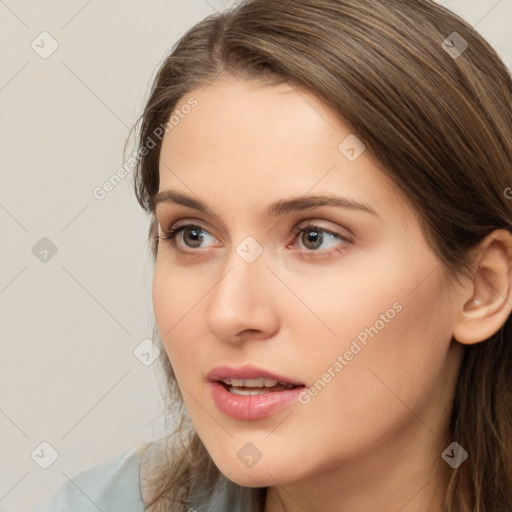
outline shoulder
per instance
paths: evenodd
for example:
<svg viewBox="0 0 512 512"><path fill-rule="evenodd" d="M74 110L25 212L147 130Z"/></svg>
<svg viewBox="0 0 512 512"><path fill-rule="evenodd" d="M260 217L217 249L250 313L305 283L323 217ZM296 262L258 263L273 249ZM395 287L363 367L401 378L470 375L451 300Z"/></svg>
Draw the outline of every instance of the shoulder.
<svg viewBox="0 0 512 512"><path fill-rule="evenodd" d="M109 459L68 479L66 483L48 500L31 512L68 512L72 510L83 512L129 512L142 512L144 508L141 491L140 480L140 463L143 448L143 444Z"/></svg>

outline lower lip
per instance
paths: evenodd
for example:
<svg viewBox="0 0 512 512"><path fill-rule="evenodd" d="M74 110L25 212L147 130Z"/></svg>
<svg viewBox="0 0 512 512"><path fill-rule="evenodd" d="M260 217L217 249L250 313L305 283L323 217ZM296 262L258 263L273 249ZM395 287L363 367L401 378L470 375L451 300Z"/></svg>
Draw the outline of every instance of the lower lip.
<svg viewBox="0 0 512 512"><path fill-rule="evenodd" d="M270 416L283 407L293 402L298 400L298 396L304 388L303 386L283 391L277 391L256 395L248 396L236 395L228 391L223 385L218 382L212 382L211 386L213 398L218 408L225 414L235 419L248 420L253 420L262 419Z"/></svg>

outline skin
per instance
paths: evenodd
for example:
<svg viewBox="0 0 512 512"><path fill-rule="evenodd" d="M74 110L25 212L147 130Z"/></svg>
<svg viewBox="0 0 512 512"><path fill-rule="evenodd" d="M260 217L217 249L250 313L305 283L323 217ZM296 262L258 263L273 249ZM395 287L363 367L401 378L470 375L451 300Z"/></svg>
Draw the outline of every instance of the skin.
<svg viewBox="0 0 512 512"><path fill-rule="evenodd" d="M200 247L189 247L191 231L179 234L174 242L160 240L154 269L153 302L158 328L195 428L219 470L239 485L270 488L265 511L376 512L442 510L441 452L447 447L445 436L464 345L484 340L501 326L509 313L510 238L499 232L488 239L478 253L480 268L488 263L485 278L449 282L425 240L413 208L383 174L367 149L354 161L349 161L337 147L352 131L310 93L285 85L269 86L223 77L208 87L193 91L179 102L178 109L194 96L198 105L164 137L160 158L160 192L169 188L204 202L215 215L174 203L158 203L156 211L161 233L177 223L198 223L206 232ZM372 326L397 302L401 308L307 405L293 403L265 420L243 421L228 417L215 407L205 375L219 365L239 366L249 363L313 386L366 327ZM270 218L265 212L271 202L303 196L338 195L370 205L377 214L327 205ZM326 234L319 248L307 240L311 230L296 235L292 231L309 223L349 238L349 242ZM248 235L254 238L264 251L253 263L247 263L235 250ZM263 454L260 460L248 469L236 454L249 441Z"/></svg>

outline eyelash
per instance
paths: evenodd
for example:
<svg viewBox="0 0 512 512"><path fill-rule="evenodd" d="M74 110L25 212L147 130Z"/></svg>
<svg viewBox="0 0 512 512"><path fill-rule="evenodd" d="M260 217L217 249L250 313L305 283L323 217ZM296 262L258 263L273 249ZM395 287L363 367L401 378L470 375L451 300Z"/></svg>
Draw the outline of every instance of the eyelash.
<svg viewBox="0 0 512 512"><path fill-rule="evenodd" d="M197 224L191 223L175 225L171 227L158 237L160 241L170 244L175 251L185 256L192 256L199 251L195 249L186 250L181 248L176 242L176 238L180 233L188 228L196 229L202 232L205 232L211 235L206 229ZM345 236L312 223L302 226L297 226L291 232L295 236L294 243L296 242L301 233L314 231L333 236L346 244L351 244L352 240ZM337 246L336 247L321 251L300 248L299 251L304 255L318 257L327 257L337 253L343 253L347 250L346 246L341 247ZM288 243L287 247L291 246Z"/></svg>

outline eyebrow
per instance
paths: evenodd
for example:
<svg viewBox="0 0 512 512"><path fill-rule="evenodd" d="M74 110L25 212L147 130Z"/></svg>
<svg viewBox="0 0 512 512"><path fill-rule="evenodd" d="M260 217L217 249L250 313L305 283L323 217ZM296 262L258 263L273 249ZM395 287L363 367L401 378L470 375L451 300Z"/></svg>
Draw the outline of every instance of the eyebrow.
<svg viewBox="0 0 512 512"><path fill-rule="evenodd" d="M380 217L378 213L368 204L339 196L330 195L326 196L306 196L280 200L275 202L268 206L266 214L271 217L276 217L281 216L293 211L298 211L310 209L323 206L332 206L365 212L375 216ZM199 200L191 196L169 189L157 193L150 205L153 212L157 205L161 203L179 204L211 215L217 218L219 217L205 204Z"/></svg>

